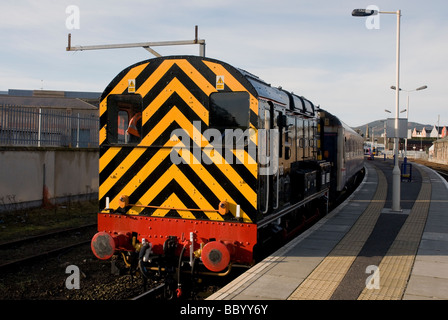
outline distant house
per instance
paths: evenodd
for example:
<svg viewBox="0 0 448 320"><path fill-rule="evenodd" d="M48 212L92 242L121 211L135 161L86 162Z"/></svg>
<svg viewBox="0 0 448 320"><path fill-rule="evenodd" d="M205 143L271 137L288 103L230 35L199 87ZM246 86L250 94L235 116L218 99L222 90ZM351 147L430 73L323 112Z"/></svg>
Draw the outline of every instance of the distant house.
<svg viewBox="0 0 448 320"><path fill-rule="evenodd" d="M425 128L425 127L421 130L419 130L415 128L414 129L412 133L412 138L425 138L430 137L430 136L432 129L430 128Z"/></svg>
<svg viewBox="0 0 448 320"><path fill-rule="evenodd" d="M447 136L447 130L446 126L440 127L442 126L436 127L438 126L434 126L430 134L430 137L435 138L443 138Z"/></svg>

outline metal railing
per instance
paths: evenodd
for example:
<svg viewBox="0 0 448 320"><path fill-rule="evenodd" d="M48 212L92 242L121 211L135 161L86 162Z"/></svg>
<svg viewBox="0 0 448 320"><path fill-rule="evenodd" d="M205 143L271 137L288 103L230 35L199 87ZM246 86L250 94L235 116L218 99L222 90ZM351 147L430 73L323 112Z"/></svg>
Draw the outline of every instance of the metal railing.
<svg viewBox="0 0 448 320"><path fill-rule="evenodd" d="M71 114L72 110L68 109L52 109L33 107L26 107L2 105L0 108L0 146L45 146L68 147L97 147L99 140L99 120L96 113L87 114L85 113L81 114L76 111Z"/></svg>

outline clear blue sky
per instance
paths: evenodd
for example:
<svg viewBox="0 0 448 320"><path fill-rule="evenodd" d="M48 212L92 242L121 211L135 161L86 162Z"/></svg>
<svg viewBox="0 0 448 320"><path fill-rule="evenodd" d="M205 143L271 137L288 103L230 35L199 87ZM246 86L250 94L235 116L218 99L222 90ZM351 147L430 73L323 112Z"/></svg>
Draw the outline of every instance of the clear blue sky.
<svg viewBox="0 0 448 320"><path fill-rule="evenodd" d="M352 9L376 5L382 11L402 10L401 37L401 75L400 87L405 90L412 90L426 84L428 89L410 93L410 107L409 120L435 125L440 114L440 125L448 125L448 66L446 62L448 55L448 2L444 0L421 1L417 0L362 1L300 0L275 1L253 0L169 0L111 0L107 1L91 0L28 1L16 0L2 3L0 9L0 91L11 89L39 89L77 91L102 91L117 73L129 65L154 56L142 48L73 52L66 51L68 33L72 33L72 45L88 45L177 40L189 40L194 38L194 26L199 25L199 37L206 40L206 55L229 63L257 75L267 82L306 97L318 105L334 113L352 127L395 115L395 92L389 88L395 84L396 15L381 14L378 20L371 20L371 25L380 29L368 29L365 18L351 17ZM161 55L198 54L198 46L154 47ZM65 12L72 4L79 9L79 29L70 29L66 26L74 27L73 11ZM406 109L407 94L400 94L400 110ZM384 109L392 110L392 115L385 113Z"/></svg>

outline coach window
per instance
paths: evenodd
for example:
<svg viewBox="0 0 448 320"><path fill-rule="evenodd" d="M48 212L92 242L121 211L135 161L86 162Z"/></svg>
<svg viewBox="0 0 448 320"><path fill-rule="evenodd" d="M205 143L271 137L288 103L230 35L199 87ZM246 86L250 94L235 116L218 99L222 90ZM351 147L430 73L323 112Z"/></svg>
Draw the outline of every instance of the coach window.
<svg viewBox="0 0 448 320"><path fill-rule="evenodd" d="M297 121L297 145L296 143L297 151L297 160L303 160L304 156L304 122L302 119L298 118Z"/></svg>
<svg viewBox="0 0 448 320"><path fill-rule="evenodd" d="M292 116L288 116L285 131L285 160L293 159L294 162L295 160L296 155L295 153L296 148L294 147L295 137L295 118Z"/></svg>
<svg viewBox="0 0 448 320"><path fill-rule="evenodd" d="M217 129L221 132L222 138L226 134L225 129L240 129L244 132L249 126L249 112L250 100L248 92L217 92L210 95L209 114L209 127ZM222 143L224 143L223 139Z"/></svg>
<svg viewBox="0 0 448 320"><path fill-rule="evenodd" d="M110 144L136 144L141 141L142 133L142 99L140 95L110 95L107 100L107 109L108 119L107 125L108 129L107 132L107 139Z"/></svg>
<svg viewBox="0 0 448 320"><path fill-rule="evenodd" d="M306 119L304 121L304 159L309 158L310 154L310 144L309 137L310 139L309 130L309 121L310 120Z"/></svg>

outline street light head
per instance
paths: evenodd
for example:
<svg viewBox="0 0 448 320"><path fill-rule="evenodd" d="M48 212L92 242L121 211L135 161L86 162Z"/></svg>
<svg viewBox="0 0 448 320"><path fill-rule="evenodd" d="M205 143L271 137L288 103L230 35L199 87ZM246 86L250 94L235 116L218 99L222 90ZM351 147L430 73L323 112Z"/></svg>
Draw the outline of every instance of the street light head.
<svg viewBox="0 0 448 320"><path fill-rule="evenodd" d="M396 86L392 86L390 87L392 90L396 90ZM400 88L399 90L401 91L403 89Z"/></svg>
<svg viewBox="0 0 448 320"><path fill-rule="evenodd" d="M425 85L423 86L422 86L416 89L417 91L422 90L427 88L427 86Z"/></svg>
<svg viewBox="0 0 448 320"><path fill-rule="evenodd" d="M388 113L390 113L392 112L386 109L384 111Z"/></svg>
<svg viewBox="0 0 448 320"><path fill-rule="evenodd" d="M357 17L362 17L374 15L378 14L378 12L377 10L359 9L354 9L352 12L352 16Z"/></svg>

